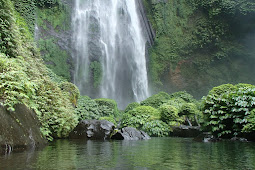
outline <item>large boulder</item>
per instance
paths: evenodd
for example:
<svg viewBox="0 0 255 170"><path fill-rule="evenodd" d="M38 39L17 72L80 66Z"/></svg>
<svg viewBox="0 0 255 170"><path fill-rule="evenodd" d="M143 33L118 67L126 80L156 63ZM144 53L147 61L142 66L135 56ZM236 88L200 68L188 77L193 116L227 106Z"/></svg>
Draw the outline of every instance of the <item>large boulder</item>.
<svg viewBox="0 0 255 170"><path fill-rule="evenodd" d="M98 140L103 140L110 139L111 134L114 132L115 127L113 123L105 120L81 120L74 130L70 133L69 138L72 139L82 139L89 140L87 139Z"/></svg>
<svg viewBox="0 0 255 170"><path fill-rule="evenodd" d="M126 127L124 128L123 128L116 133L111 137L111 139L120 140L145 140L150 139L150 136L146 133L140 130L138 130L132 127Z"/></svg>
<svg viewBox="0 0 255 170"><path fill-rule="evenodd" d="M26 149L33 148L44 145L48 142L42 137L42 135L40 131L40 124L34 111L32 111L25 106L26 105L19 104L15 106L15 111L13 112L8 111L5 107L1 106L0 107L0 153L9 153L13 151L17 151Z"/></svg>

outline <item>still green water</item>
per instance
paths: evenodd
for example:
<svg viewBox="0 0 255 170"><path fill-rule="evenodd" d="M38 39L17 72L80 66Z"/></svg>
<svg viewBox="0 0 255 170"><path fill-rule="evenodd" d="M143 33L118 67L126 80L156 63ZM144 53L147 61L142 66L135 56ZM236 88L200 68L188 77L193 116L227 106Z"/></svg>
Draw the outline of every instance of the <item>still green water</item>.
<svg viewBox="0 0 255 170"><path fill-rule="evenodd" d="M193 142L192 139L180 138L152 138L151 140L141 141L80 141L59 140L52 143L41 150L33 151L28 151L20 153L13 153L9 155L0 156L0 169L6 170L10 169L11 170L20 169L24 170L35 169L43 169L47 170L54 169L64 170L79 169L79 170L86 169L115 169L126 170L133 169L137 170L158 169L162 170L167 169L180 170L187 169L201 170L214 169L255 169L255 143L230 142L204 143Z"/></svg>

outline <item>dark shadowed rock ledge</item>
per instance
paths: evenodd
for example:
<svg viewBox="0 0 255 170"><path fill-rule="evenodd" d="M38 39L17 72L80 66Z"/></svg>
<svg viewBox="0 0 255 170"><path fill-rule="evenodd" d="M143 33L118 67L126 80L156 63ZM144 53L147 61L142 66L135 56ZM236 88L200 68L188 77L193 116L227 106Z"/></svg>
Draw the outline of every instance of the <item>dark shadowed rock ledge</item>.
<svg viewBox="0 0 255 170"><path fill-rule="evenodd" d="M19 151L27 149L33 149L40 146L44 146L47 142L42 136L40 130L40 124L35 113L27 108L25 105L19 104L16 107L14 112L7 111L6 107L0 106L0 154L7 154L12 152L13 151Z"/></svg>
<svg viewBox="0 0 255 170"><path fill-rule="evenodd" d="M113 123L105 120L81 120L74 130L69 134L69 138L72 139L82 139L89 140L87 139L98 140L103 140L110 139L111 134L114 132L115 127Z"/></svg>
<svg viewBox="0 0 255 170"><path fill-rule="evenodd" d="M111 139L120 140L145 140L150 139L150 136L146 133L144 131L138 130L132 127L126 127L124 128L123 128L116 133L111 137Z"/></svg>

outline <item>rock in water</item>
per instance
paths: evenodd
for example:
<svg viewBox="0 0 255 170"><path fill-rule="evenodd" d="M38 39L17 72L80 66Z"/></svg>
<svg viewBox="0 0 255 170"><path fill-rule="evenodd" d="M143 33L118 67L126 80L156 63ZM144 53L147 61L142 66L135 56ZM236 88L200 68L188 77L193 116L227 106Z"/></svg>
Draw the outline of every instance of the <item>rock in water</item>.
<svg viewBox="0 0 255 170"><path fill-rule="evenodd" d="M132 127L127 127L123 128L111 137L111 139L120 140L145 140L150 139L150 136L146 133L140 130L138 130Z"/></svg>
<svg viewBox="0 0 255 170"><path fill-rule="evenodd" d="M42 137L40 130L40 124L34 111L29 110L26 106L22 104L19 104L15 106L15 111L11 112L6 109L6 107L0 106L0 154L3 153L9 153L13 151L18 151L26 149L33 148L44 145L48 142Z"/></svg>
<svg viewBox="0 0 255 170"><path fill-rule="evenodd" d="M98 140L103 140L110 139L110 137L113 132L115 127L113 123L105 120L81 120L75 129L70 133L69 138L72 139L84 139L89 140L87 139Z"/></svg>

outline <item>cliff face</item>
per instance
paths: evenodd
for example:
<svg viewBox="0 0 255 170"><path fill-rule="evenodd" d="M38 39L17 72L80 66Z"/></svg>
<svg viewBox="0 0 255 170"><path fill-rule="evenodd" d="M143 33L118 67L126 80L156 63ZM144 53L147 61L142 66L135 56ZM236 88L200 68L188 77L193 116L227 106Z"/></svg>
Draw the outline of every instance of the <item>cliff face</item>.
<svg viewBox="0 0 255 170"><path fill-rule="evenodd" d="M25 105L18 105L15 107L16 111L14 112L7 111L5 107L0 106L0 154L3 153L9 153L13 151L16 151L30 148L34 149L36 147L41 146L46 144L46 140L41 136L40 128L40 124L35 113L27 108Z"/></svg>
<svg viewBox="0 0 255 170"><path fill-rule="evenodd" d="M46 65L55 73L60 76L70 81L72 80L73 63L71 55L72 51L72 36L71 21L73 6L73 1L62 0L58 3L54 4L50 7L46 6L38 7L36 11L35 39L36 39L39 48Z"/></svg>
<svg viewBox="0 0 255 170"><path fill-rule="evenodd" d="M150 46L151 47L153 46L155 37L155 32L152 28L151 23L150 23L148 18L147 17L147 16L144 5L143 0L138 0L136 1L137 5L137 8L140 19L141 25L142 25L142 29L144 33L148 43Z"/></svg>
<svg viewBox="0 0 255 170"><path fill-rule="evenodd" d="M248 6L254 6L255 4L248 1L243 2L241 7L234 1L227 5L218 1L211 4L207 1L201 1L191 0L185 1L169 0L165 1L153 0L143 0L146 9L147 15L156 33L153 47L150 49L149 62L149 75L155 91L164 90L170 93L181 90L186 90L198 98L207 94L208 90L215 86L226 83L248 83L255 84L255 79L253 75L255 71L253 66L255 62L255 57L254 48L247 44L254 42L255 38L255 26L254 19L255 17L254 10Z"/></svg>

